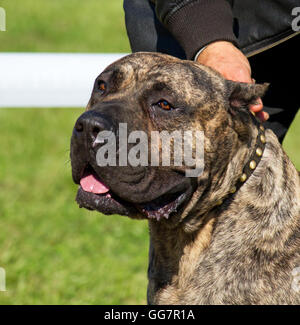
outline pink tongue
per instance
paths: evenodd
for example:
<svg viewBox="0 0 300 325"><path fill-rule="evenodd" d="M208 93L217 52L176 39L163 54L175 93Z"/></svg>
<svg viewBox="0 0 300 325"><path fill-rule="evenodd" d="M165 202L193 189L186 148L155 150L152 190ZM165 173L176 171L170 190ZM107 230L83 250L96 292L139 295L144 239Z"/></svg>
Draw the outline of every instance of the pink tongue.
<svg viewBox="0 0 300 325"><path fill-rule="evenodd" d="M91 192L97 194L101 194L106 193L110 190L105 185L92 174L90 174L86 176L81 177L80 184L83 190L87 192Z"/></svg>

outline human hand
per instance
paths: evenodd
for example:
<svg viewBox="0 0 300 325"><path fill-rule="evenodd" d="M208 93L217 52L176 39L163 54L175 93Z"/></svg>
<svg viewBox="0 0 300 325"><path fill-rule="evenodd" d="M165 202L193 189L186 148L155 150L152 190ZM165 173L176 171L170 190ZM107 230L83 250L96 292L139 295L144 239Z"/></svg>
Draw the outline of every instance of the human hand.
<svg viewBox="0 0 300 325"><path fill-rule="evenodd" d="M197 59L197 62L210 67L222 74L226 79L239 82L254 83L255 81L251 77L251 68L248 60L244 54L237 48L231 43L226 41L217 41L208 45L199 55ZM261 98L259 98L255 104L250 105L249 109L254 112L259 119L263 122L267 120L269 116L267 112L262 111L263 105Z"/></svg>

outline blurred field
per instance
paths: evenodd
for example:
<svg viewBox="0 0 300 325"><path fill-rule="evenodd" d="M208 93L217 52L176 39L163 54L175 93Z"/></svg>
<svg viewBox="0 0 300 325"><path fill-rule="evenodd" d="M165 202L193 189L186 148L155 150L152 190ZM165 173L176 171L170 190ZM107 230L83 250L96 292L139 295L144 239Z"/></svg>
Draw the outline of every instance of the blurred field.
<svg viewBox="0 0 300 325"><path fill-rule="evenodd" d="M0 304L140 304L146 302L148 233L146 223L142 221L135 221L119 216L105 216L79 208L74 200L77 187L72 183L69 159L69 141L75 121L83 110L77 109L0 109L1 132L0 168L0 266L6 268L7 278L7 293L0 292Z"/></svg>
<svg viewBox="0 0 300 325"><path fill-rule="evenodd" d="M74 122L84 109L0 109L0 267L4 267L7 275L6 292L0 292L0 304L146 304L146 298L148 251L148 233L146 221L134 221L118 216L105 216L78 208L74 200L76 188L71 179L69 156L69 142ZM3 0L0 5L7 10L7 32L0 34L0 51L54 51L81 52L130 52L123 21L122 1L118 0L49 0ZM300 170L300 115L299 113L285 141L284 146L289 155Z"/></svg>
<svg viewBox="0 0 300 325"><path fill-rule="evenodd" d="M286 136L283 143L283 147L290 158L298 170L300 171L300 113L299 111Z"/></svg>
<svg viewBox="0 0 300 325"><path fill-rule="evenodd" d="M122 0L51 0L28 0L24 1L18 0L1 0L0 4L6 11L6 27L7 31L0 33L0 51L51 52L123 52L128 53L130 50L125 30Z"/></svg>
<svg viewBox="0 0 300 325"><path fill-rule="evenodd" d="M74 200L77 187L72 183L69 160L69 143L73 125L76 119L82 113L83 109L0 109L0 230L0 266L5 268L7 277L6 286L7 292L0 292L0 304L139 304L146 303L148 234L146 222L135 222L120 216L105 216L78 208ZM81 52L130 52L126 34L121 0L50 0L2 0L0 4L6 10L7 32L0 32L0 51Z"/></svg>

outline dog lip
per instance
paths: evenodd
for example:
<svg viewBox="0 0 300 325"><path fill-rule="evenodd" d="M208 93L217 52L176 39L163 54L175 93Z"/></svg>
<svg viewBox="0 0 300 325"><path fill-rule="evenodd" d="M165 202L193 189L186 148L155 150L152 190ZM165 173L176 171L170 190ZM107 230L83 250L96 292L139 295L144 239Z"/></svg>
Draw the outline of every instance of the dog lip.
<svg viewBox="0 0 300 325"><path fill-rule="evenodd" d="M99 212L109 215L114 214L118 214L128 216L132 211L132 207L127 206L115 198L112 193L98 194L93 193L84 191L81 185L77 191L76 200L80 208L84 207L85 208L91 210L96 210Z"/></svg>
<svg viewBox="0 0 300 325"><path fill-rule="evenodd" d="M89 163L85 161L84 162L80 161L75 161L72 159L71 158L71 162L72 178L74 183L79 185L82 178L85 172L89 165Z"/></svg>
<svg viewBox="0 0 300 325"><path fill-rule="evenodd" d="M168 219L172 213L177 212L180 207L185 200L187 196L185 192L178 192L180 193L165 194L152 201L142 204L136 204L137 209L142 213L149 219L155 219L159 221L162 218Z"/></svg>
<svg viewBox="0 0 300 325"><path fill-rule="evenodd" d="M177 185L166 192L155 198L150 201L138 202L128 201L114 193L112 189L106 192L100 193L89 191L87 191L81 186L80 181L83 177L89 173L94 174L99 178L102 183L101 178L90 163L83 163L81 169L77 168L76 180L78 179L79 188L77 193L76 200L80 208L83 207L90 210L95 210L104 214L117 214L126 216L139 214L148 219L154 219L159 220L163 218L168 219L171 215L179 210L188 195L187 193L188 189L182 184Z"/></svg>
<svg viewBox="0 0 300 325"><path fill-rule="evenodd" d="M89 210L95 210L101 213L108 215L117 214L126 216L135 215L139 212L141 214L148 219L155 219L158 221L163 218L168 219L172 213L177 212L184 201L186 197L186 193L178 193L175 199L175 195L173 200L169 202L159 203L158 201L163 199L164 195L159 198L144 204L133 204L129 202L125 202L121 199L117 197L110 191L108 193L100 194L96 194L91 192L87 192L83 190L83 189L80 185L76 196L76 200L80 208L85 208Z"/></svg>
<svg viewBox="0 0 300 325"><path fill-rule="evenodd" d="M119 214L128 215L128 212L125 207L122 203L120 198L116 198L116 197L109 188L106 192L99 193L85 189L82 183L82 181L86 175L94 175L94 177L98 179L101 184L102 182L98 174L89 163L86 163L79 174L77 175L76 180L78 179L79 188L77 192L76 198L77 204L78 202L80 208L83 207L92 210L96 210L105 214ZM106 187L103 183L102 186Z"/></svg>

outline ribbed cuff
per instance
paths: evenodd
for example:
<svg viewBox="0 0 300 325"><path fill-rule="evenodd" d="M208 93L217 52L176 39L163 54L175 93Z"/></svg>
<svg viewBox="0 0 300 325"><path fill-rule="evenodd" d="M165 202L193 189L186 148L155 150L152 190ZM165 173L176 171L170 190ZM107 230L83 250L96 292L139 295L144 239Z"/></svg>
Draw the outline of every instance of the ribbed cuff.
<svg viewBox="0 0 300 325"><path fill-rule="evenodd" d="M198 0L190 3L174 12L165 22L166 27L178 41L186 53L187 59L193 59L199 49L208 44L219 40L228 41L237 45L237 40L233 32L233 17L231 8L228 2L224 0Z"/></svg>

